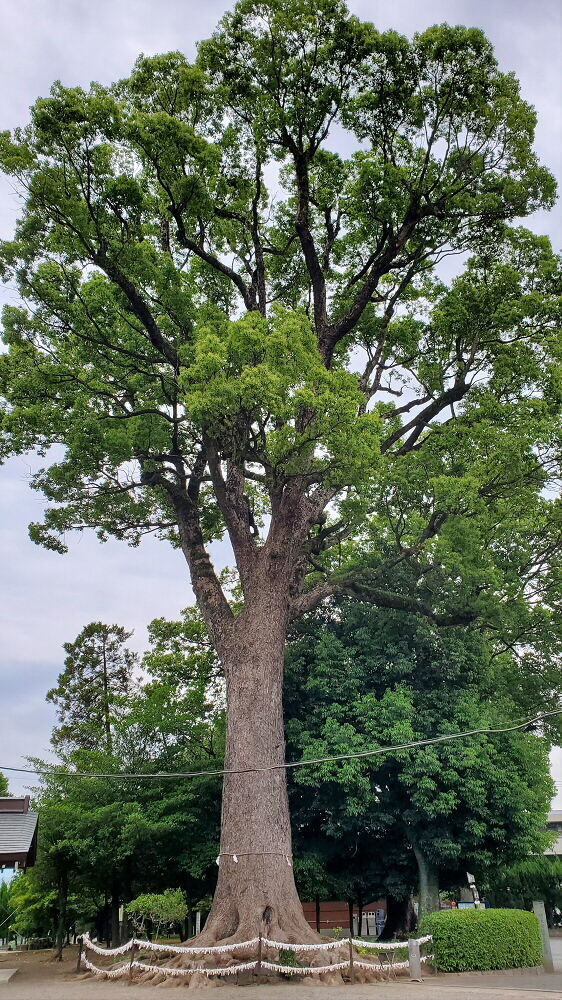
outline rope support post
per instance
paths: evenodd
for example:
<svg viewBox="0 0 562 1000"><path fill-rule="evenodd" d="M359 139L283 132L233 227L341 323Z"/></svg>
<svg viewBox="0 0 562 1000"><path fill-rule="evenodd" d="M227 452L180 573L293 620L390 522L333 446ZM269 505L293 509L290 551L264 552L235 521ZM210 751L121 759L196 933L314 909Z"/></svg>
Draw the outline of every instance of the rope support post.
<svg viewBox="0 0 562 1000"><path fill-rule="evenodd" d="M256 975L260 975L262 971L262 958L263 940L261 930L259 933L258 941L257 960L255 970Z"/></svg>
<svg viewBox="0 0 562 1000"><path fill-rule="evenodd" d="M83 945L83 937L79 935L78 939L79 949L77 960L76 969L77 974L81 972L82 959Z"/></svg>
<svg viewBox="0 0 562 1000"><path fill-rule="evenodd" d="M418 939L409 938L408 942L409 964L410 977L411 981L419 982L423 982L421 970L420 944Z"/></svg>
<svg viewBox="0 0 562 1000"><path fill-rule="evenodd" d="M137 951L139 947L133 939L131 950L131 955L129 965L128 975L129 981L132 981L133 975L133 970L136 951Z"/></svg>
<svg viewBox="0 0 562 1000"><path fill-rule="evenodd" d="M354 982L354 965L353 942L350 936L348 944L349 950L349 969L350 981L352 985Z"/></svg>

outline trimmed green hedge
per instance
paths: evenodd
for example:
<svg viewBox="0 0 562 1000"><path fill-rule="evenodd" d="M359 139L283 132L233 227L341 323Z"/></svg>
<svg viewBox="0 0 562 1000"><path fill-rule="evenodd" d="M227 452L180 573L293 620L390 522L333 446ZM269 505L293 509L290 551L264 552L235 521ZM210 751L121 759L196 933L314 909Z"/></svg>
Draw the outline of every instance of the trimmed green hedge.
<svg viewBox="0 0 562 1000"><path fill-rule="evenodd" d="M515 909L463 909L457 910L446 910L426 915L422 920L417 932L419 936L433 934L432 949L435 967L443 971L453 972L534 967L543 963L541 934L538 920L533 913Z"/></svg>

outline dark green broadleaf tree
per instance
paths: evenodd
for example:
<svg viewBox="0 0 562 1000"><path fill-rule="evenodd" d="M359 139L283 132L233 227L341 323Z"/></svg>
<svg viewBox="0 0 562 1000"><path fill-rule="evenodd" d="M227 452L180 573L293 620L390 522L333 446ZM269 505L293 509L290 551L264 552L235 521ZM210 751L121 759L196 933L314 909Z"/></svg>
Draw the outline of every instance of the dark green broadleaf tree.
<svg viewBox="0 0 562 1000"><path fill-rule="evenodd" d="M550 532L551 548L560 545L560 515L546 488L557 471L556 425L560 408L559 267L547 241L508 227L509 222L554 202L555 182L531 151L536 118L511 74L502 73L482 31L441 25L408 39L352 17L341 0L241 0L190 64L180 53L139 59L130 77L112 87L68 88L58 84L32 108L30 125L2 138L0 162L25 197L21 221L1 252L3 275L20 289L23 304L5 308L0 384L3 399L1 455L39 449L49 460L32 482L52 503L43 523L32 527L33 539L61 551L66 533L87 528L137 544L151 530L182 549L196 597L226 675L228 726L219 881L202 942L253 937L260 928L280 940L313 940L295 889L285 773L250 770L283 762L283 653L288 623L330 595L360 587L378 606L413 610L443 624L483 613L502 588L521 593L522 580L496 567L503 554L488 543L498 522L508 528L528 517L527 550L515 532L511 542L523 561L533 538ZM238 569L242 600L233 608L209 557L209 543L227 537ZM387 567L407 557L416 562L420 578L419 598L388 587ZM436 607L422 584L434 565L458 564L460 576ZM464 274L447 288L437 281L434 268L446 255L472 254ZM356 546L372 549L372 567L363 576L355 564Z"/></svg>
<svg viewBox="0 0 562 1000"><path fill-rule="evenodd" d="M419 894L420 914L439 908L439 890L465 885L467 870L476 875L479 884L493 884L493 873L525 860L532 851L541 853L546 845L544 829L553 790L547 755L557 730L552 730L549 737L519 732L491 736L483 735L393 753L323 764L293 771L290 790L296 829L305 837L310 830L332 847L326 849L328 873L342 871L358 886L352 894L356 899L363 883L370 895L397 895L406 901L413 887ZM506 668L493 654L493 644L477 630L468 627L439 629L425 619L374 608L365 602L346 600L309 617L292 631L286 674L286 715L288 740L292 757L317 758L496 726L542 709L542 694L521 704L502 690L497 674ZM404 879L401 886L397 877L401 867Z"/></svg>

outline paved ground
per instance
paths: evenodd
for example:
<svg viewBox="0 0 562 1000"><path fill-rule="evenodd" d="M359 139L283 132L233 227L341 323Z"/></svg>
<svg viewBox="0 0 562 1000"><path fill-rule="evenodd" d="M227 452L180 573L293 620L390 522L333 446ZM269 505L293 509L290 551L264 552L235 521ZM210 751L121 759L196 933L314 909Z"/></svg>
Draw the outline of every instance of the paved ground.
<svg viewBox="0 0 562 1000"><path fill-rule="evenodd" d="M367 985L322 987L311 982L248 987L248 993L241 993L241 987L215 984L220 991L220 1000L302 1000L320 1000L318 991L329 994L329 1000L501 1000L562 1000L562 939L556 946L556 958L561 970L549 975L512 973L429 976L423 984L402 981ZM53 962L49 953L22 953L15 956L3 952L0 956L0 969L18 967L18 972L9 983L0 983L0 1000L148 1000L161 990L174 989L186 990L185 986L172 980L161 986L129 985L125 982L99 982L77 978L74 974L75 956L71 955L62 963ZM188 995L191 1000L210 1000L209 988L202 989L190 988Z"/></svg>

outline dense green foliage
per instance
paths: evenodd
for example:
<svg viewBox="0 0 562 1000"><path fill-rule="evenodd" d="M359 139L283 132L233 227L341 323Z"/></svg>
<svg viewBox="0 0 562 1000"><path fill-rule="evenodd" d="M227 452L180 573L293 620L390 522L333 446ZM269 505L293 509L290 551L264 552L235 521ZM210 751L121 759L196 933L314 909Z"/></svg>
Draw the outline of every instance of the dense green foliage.
<svg viewBox="0 0 562 1000"><path fill-rule="evenodd" d="M188 909L183 892L179 890L166 889L163 893L144 893L127 903L127 912L131 919L137 932L142 932L149 921L156 936L163 926L181 925L187 915Z"/></svg>
<svg viewBox="0 0 562 1000"><path fill-rule="evenodd" d="M8 780L4 774L0 772L0 796L6 796L9 794L8 787Z"/></svg>
<svg viewBox="0 0 562 1000"><path fill-rule="evenodd" d="M491 901L493 906L514 907L530 909L534 900L544 900L548 925L560 924L562 911L562 859L558 856L543 855L528 857L518 863L496 871L486 891L486 897Z"/></svg>
<svg viewBox="0 0 562 1000"><path fill-rule="evenodd" d="M215 778L203 778L190 782L170 780L137 782L91 777L65 779L64 770L111 773L206 769L221 766L224 744L224 723L214 657L208 653L208 641L203 637L196 650L190 650L188 635L197 636L202 629L189 611L182 622L183 652L179 650L177 635L180 624L157 621L150 626L151 647L143 662L143 683L128 683L111 721L111 752L104 747L104 719L100 718L100 747L90 748L94 723L75 726L71 739L57 742L63 765L41 781L34 801L40 812L39 852L36 866L14 880L13 887L18 930L26 935L55 937L62 913L64 930L76 924L95 927L100 938L116 937L118 907L144 891L163 892L173 880L181 889L184 902L192 911L201 900L207 901L216 877L220 808L220 786ZM80 707L95 703L100 690L95 670L81 676ZM128 662L131 655L121 644L118 661Z"/></svg>
<svg viewBox="0 0 562 1000"><path fill-rule="evenodd" d="M202 547L211 539L230 535L247 605L265 538L291 540L291 613L298 614L330 592L356 586L355 542L372 553L371 568L360 580L376 604L420 610L433 617L498 614L496 596L521 597L523 580L546 593L534 559L539 537L556 551L560 536L559 506L545 491L557 468L559 264L546 239L505 224L554 202L554 180L532 153L535 118L512 75L500 72L488 41L480 30L438 25L408 40L350 16L341 0L242 0L190 65L180 53L139 59L131 76L112 87L68 88L58 84L34 105L29 126L1 139L0 164L26 194L22 218L0 255L4 277L18 284L23 304L5 308L0 384L4 399L1 454L64 446L32 483L53 503L43 525L32 526L34 540L63 550L62 534L87 527L137 543L146 531L156 531L184 548L201 608L218 644L229 616ZM408 553L420 581L418 596L389 588L387 569ZM432 273L437 262L462 250L472 254L463 273L447 288ZM458 576L434 607L431 578L454 560ZM336 153L330 131L342 129L350 155Z"/></svg>
<svg viewBox="0 0 562 1000"><path fill-rule="evenodd" d="M0 139L0 165L23 194L23 209L13 238L0 246L1 274L18 288L22 300L2 313L6 352L0 355L0 458L37 449L47 460L31 483L51 502L42 523L31 526L33 540L62 552L69 533L87 528L137 544L151 530L183 550L206 628L229 681L249 670L271 685L271 718L254 720L247 704L230 723L258 738L278 712L286 625L335 595L352 595L393 611L418 615L441 627L477 620L499 636L492 655L506 658L495 714L462 679L461 658L435 657L458 692L440 714L433 707L435 633L424 644L428 681L399 672L367 694L364 676L350 693L355 715L311 705L309 730L289 734L300 751L353 746L434 730L438 716L449 728L502 715L500 711L543 690L553 662L546 641L524 678L516 662L538 630L557 642L556 610L561 594L560 415L562 411L560 263L548 241L512 223L555 202L555 182L533 153L535 117L512 74L502 72L482 31L440 24L408 39L352 17L340 0L240 0L190 64L179 52L138 59L129 78L109 87L55 87L35 103L28 126ZM360 765L344 766L334 785L347 788L340 814L343 828L373 794L382 827L390 831L400 792L410 798L403 823L435 862L457 866L469 840L482 867L503 841L488 818L507 798L495 743L424 753L379 785ZM71 790L54 777L43 791L45 805L65 799L86 822L52 849L105 885L114 905L148 867L163 877L158 845L163 829L181 827L175 807L201 821L201 788L142 791L117 783L75 782ZM191 766L218 754L205 692L216 663L207 647L181 728L182 701L166 674L149 683L102 754L81 742L67 759L85 770L170 766L183 758ZM210 563L209 544L224 537L230 542L241 587L236 602ZM520 740L529 759L520 767L506 740L501 754L532 815L544 790L541 776L535 799L518 772L538 768L533 743ZM263 809L252 829L272 841L270 794L285 808L284 789L273 782L249 799ZM464 261L463 271L446 285L436 268L450 254ZM167 668L176 669L175 637L162 623ZM510 830L519 851L529 838L519 813ZM312 884L316 862L312 857L302 876ZM328 767L319 774L328 790L334 777ZM325 830L337 828L327 802ZM440 845L438 830L452 816Z"/></svg>
<svg viewBox="0 0 562 1000"><path fill-rule="evenodd" d="M421 923L420 934L433 934L432 946L435 966L442 971L451 972L532 967L542 965L543 958L539 923L534 913L513 909L487 909L483 910L450 910L427 915Z"/></svg>
<svg viewBox="0 0 562 1000"><path fill-rule="evenodd" d="M63 672L59 675L57 686L48 691L46 699L56 705L59 724L53 731L52 740L54 747L62 751L76 749L99 749L102 745L109 754L112 750L114 718L121 702L131 686L133 669L137 659L125 645L131 634L116 625L110 626L96 622L86 626L72 643L64 643L64 649L67 654Z"/></svg>
<svg viewBox="0 0 562 1000"><path fill-rule="evenodd" d="M548 758L549 742L534 734L516 733L493 736L479 736L385 755L323 764L294 771L291 776L291 800L297 843L305 853L296 870L309 892L325 894L329 886L345 899L389 894L403 899L418 889L418 865L425 865L444 889L466 884L466 871L476 874L480 885L502 866L524 860L530 852L543 850L547 840L542 833L553 790ZM365 603L347 600L308 617L293 630L288 650L285 703L289 758L315 758L400 744L449 733L498 726L541 709L543 692L523 702L507 691L503 671L513 680L522 668L505 654L496 658L491 640L471 628L440 629L420 617L376 609Z"/></svg>

